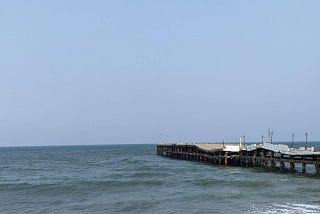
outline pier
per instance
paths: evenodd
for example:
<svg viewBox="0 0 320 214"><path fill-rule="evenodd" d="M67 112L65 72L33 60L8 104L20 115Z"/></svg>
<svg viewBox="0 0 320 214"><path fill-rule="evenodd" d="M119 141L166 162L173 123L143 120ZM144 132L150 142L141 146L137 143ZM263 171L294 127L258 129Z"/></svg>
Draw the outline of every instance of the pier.
<svg viewBox="0 0 320 214"><path fill-rule="evenodd" d="M303 147L298 149L290 148L286 145L280 144L265 143L259 144L252 144L247 146L239 144L197 144L179 143L175 144L157 144L157 155L178 159L204 162L209 164L218 165L244 167L256 167L267 168L284 172L296 172L299 165L299 171L305 175L312 165L315 174L319 175L320 168L319 164L320 160L320 152L314 151L314 147L308 148Z"/></svg>

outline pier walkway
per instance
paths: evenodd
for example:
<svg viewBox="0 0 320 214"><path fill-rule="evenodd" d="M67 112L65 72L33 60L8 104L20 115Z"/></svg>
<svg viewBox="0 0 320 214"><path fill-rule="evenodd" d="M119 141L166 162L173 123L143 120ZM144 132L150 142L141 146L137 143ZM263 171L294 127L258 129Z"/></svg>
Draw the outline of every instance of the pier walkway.
<svg viewBox="0 0 320 214"><path fill-rule="evenodd" d="M287 145L266 143L260 144L254 144L246 146L238 144L198 144L179 143L175 144L157 144L157 155L165 156L171 158L204 162L217 165L251 167L260 167L283 171L298 172L297 167L304 175L307 171L307 165L314 166L313 170L315 174L319 175L320 169L319 163L320 161L320 152L314 151L314 147L308 148L298 148L300 149L289 148Z"/></svg>

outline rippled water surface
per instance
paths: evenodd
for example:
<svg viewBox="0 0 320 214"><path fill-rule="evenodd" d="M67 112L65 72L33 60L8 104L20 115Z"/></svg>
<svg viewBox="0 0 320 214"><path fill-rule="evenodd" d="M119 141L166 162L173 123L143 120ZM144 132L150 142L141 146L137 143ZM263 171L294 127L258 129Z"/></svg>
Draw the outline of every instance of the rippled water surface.
<svg viewBox="0 0 320 214"><path fill-rule="evenodd" d="M303 176L299 174L294 174L265 171L260 169L214 166L196 162L177 160L156 156L156 145L108 145L106 146L75 146L0 148L0 197L2 213L164 213L320 213L320 178L315 176Z"/></svg>

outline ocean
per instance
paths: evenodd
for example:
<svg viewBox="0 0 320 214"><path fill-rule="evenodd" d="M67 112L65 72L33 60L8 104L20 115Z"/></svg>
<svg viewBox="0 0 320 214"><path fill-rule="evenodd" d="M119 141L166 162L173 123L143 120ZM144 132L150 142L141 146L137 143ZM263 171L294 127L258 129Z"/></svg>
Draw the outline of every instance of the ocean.
<svg viewBox="0 0 320 214"><path fill-rule="evenodd" d="M0 148L0 213L320 213L320 176L274 172L256 168L229 167L208 165L204 163L172 159L156 155L156 145L110 145L88 146L9 147Z"/></svg>

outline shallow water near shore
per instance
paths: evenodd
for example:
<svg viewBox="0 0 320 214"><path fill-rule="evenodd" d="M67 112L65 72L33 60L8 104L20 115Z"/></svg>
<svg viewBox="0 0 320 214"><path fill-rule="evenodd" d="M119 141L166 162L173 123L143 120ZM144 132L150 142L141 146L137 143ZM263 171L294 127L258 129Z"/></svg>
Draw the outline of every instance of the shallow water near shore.
<svg viewBox="0 0 320 214"><path fill-rule="evenodd" d="M129 213L320 213L320 177L312 175L307 175L273 172L264 169L215 166L197 162L170 159L156 155L156 145L104 145L102 146L69 146L0 148L0 190L1 212L6 213Z"/></svg>

